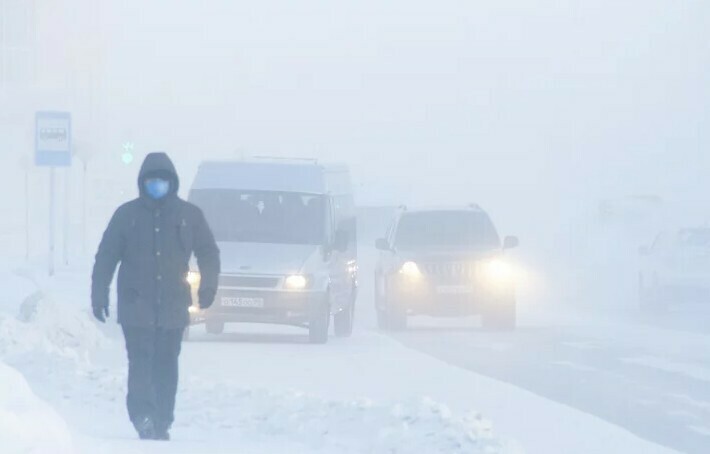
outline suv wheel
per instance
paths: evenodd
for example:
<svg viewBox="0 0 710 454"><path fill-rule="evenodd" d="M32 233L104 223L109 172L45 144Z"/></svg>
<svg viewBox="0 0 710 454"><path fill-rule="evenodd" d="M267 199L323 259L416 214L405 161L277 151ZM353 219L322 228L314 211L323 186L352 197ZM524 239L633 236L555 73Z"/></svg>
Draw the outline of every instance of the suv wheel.
<svg viewBox="0 0 710 454"><path fill-rule="evenodd" d="M222 334L224 331L225 324L221 321L207 321L206 324L206 329L207 333L212 334Z"/></svg>
<svg viewBox="0 0 710 454"><path fill-rule="evenodd" d="M513 330L516 328L517 320L517 311L516 302L514 297L508 297L495 302L488 307L482 318L482 324L484 329L498 331L504 331Z"/></svg>
<svg viewBox="0 0 710 454"><path fill-rule="evenodd" d="M402 308L399 302L388 298L386 304L385 303L384 319L386 325L386 329L395 331L406 330L408 323L408 318L406 309Z"/></svg>
<svg viewBox="0 0 710 454"><path fill-rule="evenodd" d="M318 303L312 308L309 323L309 341L313 344L325 344L328 340L330 321L330 311L329 298L326 297L325 301Z"/></svg>
<svg viewBox="0 0 710 454"><path fill-rule="evenodd" d="M388 328L387 320L387 316L385 312L382 310L378 308L376 312L377 318L377 323L378 329L383 330L387 330Z"/></svg>

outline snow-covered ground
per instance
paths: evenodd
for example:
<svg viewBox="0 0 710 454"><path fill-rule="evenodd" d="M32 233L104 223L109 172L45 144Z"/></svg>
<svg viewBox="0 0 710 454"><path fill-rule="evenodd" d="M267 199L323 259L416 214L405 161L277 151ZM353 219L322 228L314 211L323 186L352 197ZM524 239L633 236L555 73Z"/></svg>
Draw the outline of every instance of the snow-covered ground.
<svg viewBox="0 0 710 454"><path fill-rule="evenodd" d="M0 361L0 439L2 443L2 453L38 453L49 452L61 454L74 452L74 447L69 430L66 424L51 407L36 397L21 374Z"/></svg>
<svg viewBox="0 0 710 454"><path fill-rule="evenodd" d="M124 412L126 361L118 328L112 323L101 327L91 321L88 311L88 273L86 267L60 273L52 281L41 277L40 271L3 272L3 277L15 288L0 305L0 358L23 373L35 392L61 415L70 429L59 430L68 449L90 453L192 452L391 453L637 453L664 453L668 450L644 441L615 425L521 389L450 364L407 347L371 328L371 301L363 294L358 315L362 322L352 339L333 339L325 346L307 345L304 332L290 327L236 326L222 336L211 336L198 329L184 346L176 422L171 443L138 442ZM459 348L458 355L463 358L476 352Z"/></svg>

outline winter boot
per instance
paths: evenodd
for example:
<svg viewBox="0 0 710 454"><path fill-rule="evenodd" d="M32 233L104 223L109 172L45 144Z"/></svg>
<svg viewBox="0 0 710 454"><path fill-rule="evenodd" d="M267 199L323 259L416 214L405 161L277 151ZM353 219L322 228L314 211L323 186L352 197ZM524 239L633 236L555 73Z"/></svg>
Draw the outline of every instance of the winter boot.
<svg viewBox="0 0 710 454"><path fill-rule="evenodd" d="M153 421L150 417L145 417L135 424L135 427L141 440L150 440L155 439L155 429Z"/></svg>
<svg viewBox="0 0 710 454"><path fill-rule="evenodd" d="M170 430L170 425L163 424L158 421L155 425L155 429L154 438L155 440L164 441L169 441L170 439L169 428Z"/></svg>
<svg viewBox="0 0 710 454"><path fill-rule="evenodd" d="M163 441L170 441L170 435L168 431L169 430L159 430L155 432L154 440Z"/></svg>

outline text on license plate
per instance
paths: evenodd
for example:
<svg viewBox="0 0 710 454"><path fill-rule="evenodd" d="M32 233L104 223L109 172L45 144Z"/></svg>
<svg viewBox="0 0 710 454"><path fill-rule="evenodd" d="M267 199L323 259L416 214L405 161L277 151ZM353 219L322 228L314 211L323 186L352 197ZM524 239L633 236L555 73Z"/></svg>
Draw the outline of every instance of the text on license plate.
<svg viewBox="0 0 710 454"><path fill-rule="evenodd" d="M254 308L264 308L264 298L256 297L221 297L221 305L224 307L231 307Z"/></svg>
<svg viewBox="0 0 710 454"><path fill-rule="evenodd" d="M454 285L450 286L437 286L437 294L455 294L453 295L462 294L467 294L472 293L472 288L469 286L461 286Z"/></svg>

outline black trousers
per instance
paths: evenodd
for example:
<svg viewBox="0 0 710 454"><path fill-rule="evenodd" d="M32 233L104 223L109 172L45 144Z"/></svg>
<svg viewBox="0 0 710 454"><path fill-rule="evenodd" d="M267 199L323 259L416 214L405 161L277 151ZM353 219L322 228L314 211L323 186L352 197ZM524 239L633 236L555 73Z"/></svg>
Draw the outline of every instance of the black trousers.
<svg viewBox="0 0 710 454"><path fill-rule="evenodd" d="M142 328L138 327L122 326L127 350L129 366L127 404L129 416L134 425L139 424L147 417L151 418L158 429L165 430L169 429L174 420L174 411L178 380L178 359L181 349L183 329Z"/></svg>

